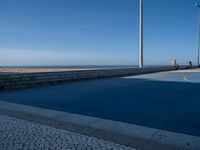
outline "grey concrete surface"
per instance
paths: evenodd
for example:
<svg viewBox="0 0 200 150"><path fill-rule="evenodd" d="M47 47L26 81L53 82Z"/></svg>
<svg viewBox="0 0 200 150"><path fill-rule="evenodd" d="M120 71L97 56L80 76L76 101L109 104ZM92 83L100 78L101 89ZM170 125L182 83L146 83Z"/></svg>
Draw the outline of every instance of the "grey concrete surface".
<svg viewBox="0 0 200 150"><path fill-rule="evenodd" d="M22 120L21 119L17 119L3 115L0 114L0 149L3 150L136 150L136 149L122 145L117 144L99 139L71 132L64 130L58 129L44 125L39 124Z"/></svg>
<svg viewBox="0 0 200 150"><path fill-rule="evenodd" d="M68 83L54 86L49 86L21 89L0 91L0 99L5 101L40 107L49 109L91 116L139 125L182 133L200 136L200 121L198 116L200 115L200 103L199 99L200 95L199 91L200 85L199 83L193 83L185 81L183 77L187 76L188 79L195 81L200 78L200 74L199 69L195 69L196 72L188 70L184 72L183 71L165 72L134 76L106 79L84 81Z"/></svg>
<svg viewBox="0 0 200 150"><path fill-rule="evenodd" d="M6 110L14 113L15 114L18 112L31 116L33 122L34 120L34 116L38 116L44 118L53 120L60 124L70 124L75 125L80 127L78 132L81 130L85 130L88 128L94 129L90 131L90 135L94 135L98 132L99 135L106 132L111 133L109 136L115 136L111 138L113 142L118 142L114 140L116 136L122 145L124 141L124 144L147 150L157 150L161 149L166 150L177 150L182 149L195 150L199 150L200 144L200 137L193 136L182 134L167 131L156 129L144 127L136 125L119 122L92 117L80 115L57 111L34 107L11 103L0 101L0 110ZM125 140L128 139L129 143L128 144ZM99 136L102 138L105 136ZM52 125L52 123L49 124Z"/></svg>
<svg viewBox="0 0 200 150"><path fill-rule="evenodd" d="M176 131L181 131L199 135L199 121L198 117L199 109L199 83L200 69L193 70L168 72L120 78L91 81L69 84L58 86L16 90L1 91L0 95L3 100L37 106L60 110L68 108L74 109L82 114L87 113L91 116L96 116L89 114L95 113L97 117L105 118L115 120L124 121L132 119L132 124L91 117L64 112L44 109L36 107L22 105L5 102L0 102L0 112L19 118L27 118L24 120L29 120L77 132L122 144L131 146L145 150L170 150L178 149L199 150L200 144L200 137L166 131L142 126L134 125L134 121L138 118L145 126L152 125L159 127L169 128ZM86 109L83 108L87 105ZM146 117L149 119L144 119Z"/></svg>

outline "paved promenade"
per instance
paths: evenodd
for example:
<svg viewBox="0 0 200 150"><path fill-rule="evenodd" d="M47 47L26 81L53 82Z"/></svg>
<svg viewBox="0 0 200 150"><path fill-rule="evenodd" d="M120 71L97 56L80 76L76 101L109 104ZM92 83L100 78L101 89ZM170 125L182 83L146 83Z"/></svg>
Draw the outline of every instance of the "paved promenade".
<svg viewBox="0 0 200 150"><path fill-rule="evenodd" d="M0 91L0 100L15 103L34 106L54 110L78 114L96 117L111 120L145 126L153 128L157 128L190 135L200 136L200 121L198 116L200 115L200 103L199 99L200 95L199 91L200 85L200 69L192 69L194 70L175 71L156 73L143 75L96 80L89 80L78 82L71 82L54 86L33 87L33 88L10 90Z"/></svg>
<svg viewBox="0 0 200 150"><path fill-rule="evenodd" d="M26 121L9 117L4 115L0 115L0 150L135 150L135 149L121 145L112 143L110 142L101 140L96 138L90 137L75 133L62 130L47 126Z"/></svg>
<svg viewBox="0 0 200 150"><path fill-rule="evenodd" d="M200 69L193 69L191 70L172 71L134 76L76 82L69 83L53 86L34 87L25 89L7 90L0 92L0 108L5 115L0 115L0 150L9 149L90 149L132 149L115 143L119 143L147 150L173 150L178 149L199 150L200 145L200 124L198 116L200 115L199 107ZM40 124L28 122L22 120L28 120L29 115L37 118L29 120ZM89 127L93 130L86 130L82 133L79 127ZM9 116L24 119L21 120L8 117ZM78 125L74 128L70 129L70 125ZM65 130L54 129L56 128L61 128ZM11 114L16 112L16 115ZM106 142L107 140L113 142ZM101 139L92 138L96 137Z"/></svg>

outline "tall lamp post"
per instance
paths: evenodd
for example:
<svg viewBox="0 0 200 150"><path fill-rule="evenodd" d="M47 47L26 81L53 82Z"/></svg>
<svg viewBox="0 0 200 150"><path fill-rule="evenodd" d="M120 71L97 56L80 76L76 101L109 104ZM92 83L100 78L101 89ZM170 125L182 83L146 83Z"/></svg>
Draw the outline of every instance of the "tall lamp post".
<svg viewBox="0 0 200 150"><path fill-rule="evenodd" d="M200 4L196 4L196 6L198 9L198 34L197 43L198 41L197 50L197 65L199 66L200 65L199 62L199 58L200 44Z"/></svg>
<svg viewBox="0 0 200 150"><path fill-rule="evenodd" d="M139 50L140 48L139 53L139 67L142 68L143 68L143 0L140 0L140 21L139 21L140 23L140 27L139 31L140 29L139 34ZM200 9L200 6L199 7Z"/></svg>

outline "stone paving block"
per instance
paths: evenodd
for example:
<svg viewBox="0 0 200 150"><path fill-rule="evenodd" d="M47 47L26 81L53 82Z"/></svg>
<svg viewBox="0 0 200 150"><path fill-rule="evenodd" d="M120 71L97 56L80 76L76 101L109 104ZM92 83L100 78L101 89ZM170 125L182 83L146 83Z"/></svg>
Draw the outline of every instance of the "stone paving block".
<svg viewBox="0 0 200 150"><path fill-rule="evenodd" d="M0 115L0 150L136 150L136 149L122 145L87 136L76 133L71 132L64 130L58 129L44 125L39 124L17 119L4 115Z"/></svg>

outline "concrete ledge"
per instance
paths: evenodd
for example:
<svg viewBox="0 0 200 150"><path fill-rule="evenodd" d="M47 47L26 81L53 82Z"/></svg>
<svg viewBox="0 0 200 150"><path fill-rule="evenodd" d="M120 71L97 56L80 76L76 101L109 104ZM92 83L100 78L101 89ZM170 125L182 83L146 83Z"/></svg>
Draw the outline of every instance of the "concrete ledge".
<svg viewBox="0 0 200 150"><path fill-rule="evenodd" d="M183 134L172 132L151 128L125 123L119 122L103 119L64 112L51 110L30 106L26 106L24 105L0 101L0 113L8 114L15 117L24 118L36 122L38 122L49 125L63 128L91 136L97 137L102 139L120 143L120 144L124 144L129 146L133 146L137 148L152 150L161 150L159 149L166 150L199 150L200 146L200 137Z"/></svg>
<svg viewBox="0 0 200 150"><path fill-rule="evenodd" d="M86 70L70 71L54 72L50 72L30 73L17 73L5 75L6 74L0 75L0 90L14 88L19 88L35 86L47 85L51 84L55 84L72 81L77 80L93 79L100 78L105 78L121 76L125 76L142 74L158 72L175 70L174 68L170 67L148 67L144 68L140 68L112 69ZM185 69L185 66L180 67Z"/></svg>

